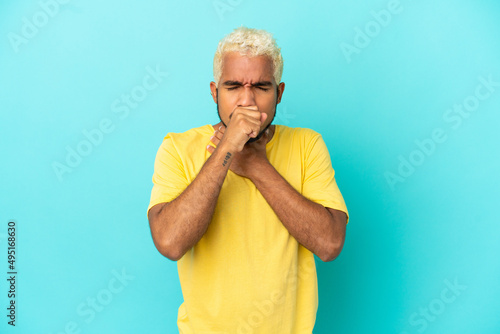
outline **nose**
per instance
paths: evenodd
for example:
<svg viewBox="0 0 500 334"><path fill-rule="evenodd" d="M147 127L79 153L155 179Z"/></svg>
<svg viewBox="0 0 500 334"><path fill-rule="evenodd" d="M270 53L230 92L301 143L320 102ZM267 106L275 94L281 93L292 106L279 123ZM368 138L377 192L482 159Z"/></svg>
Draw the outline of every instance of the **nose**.
<svg viewBox="0 0 500 334"><path fill-rule="evenodd" d="M241 93L239 99L239 106L245 107L248 106L252 106L256 105L255 101L255 97L253 87L249 85L244 85L240 91L241 91Z"/></svg>

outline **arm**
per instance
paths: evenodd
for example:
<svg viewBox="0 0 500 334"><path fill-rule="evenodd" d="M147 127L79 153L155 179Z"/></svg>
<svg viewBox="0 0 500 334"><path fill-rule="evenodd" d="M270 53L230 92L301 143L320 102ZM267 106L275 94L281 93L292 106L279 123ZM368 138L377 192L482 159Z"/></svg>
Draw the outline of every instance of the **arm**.
<svg viewBox="0 0 500 334"><path fill-rule="evenodd" d="M213 137L220 144L215 150L210 144L207 149L211 154L196 177L179 196L170 202L157 204L151 208L148 214L148 218L154 243L159 252L171 260L177 261L202 238L207 229L213 215L219 194L231 163L235 154L241 151L249 138L256 137L260 130L261 125L265 120L267 115L250 108L241 108L234 109L231 120L224 134L217 130Z"/></svg>
<svg viewBox="0 0 500 334"><path fill-rule="evenodd" d="M347 218L344 212L325 207L306 198L296 191L276 170L270 163L259 165L259 170L252 174L251 179L291 235L301 244L315 254L323 261L332 261L339 255L343 247L345 238Z"/></svg>
<svg viewBox="0 0 500 334"><path fill-rule="evenodd" d="M178 260L192 247L199 241L206 231L213 214L221 188L230 165L225 163L227 151L221 145L207 160L194 180L179 196L170 202L157 204L151 208L148 214L148 218L154 243L159 252L166 257L174 261Z"/></svg>
<svg viewBox="0 0 500 334"><path fill-rule="evenodd" d="M292 236L301 244L324 261L331 261L339 255L343 247L346 232L347 216L343 211L327 208L305 197L295 190L279 173L267 159L266 150L269 135L267 131L261 139L247 146L246 150L236 154L232 160L230 169L237 174L250 179L255 185ZM318 175L314 177L307 176L308 193L313 189L323 188L335 192L336 185L332 188L332 180L333 176L331 168L329 154L325 154L326 147L322 140L317 142L311 153L313 159L309 162L312 173ZM216 146L219 142L216 137L213 142Z"/></svg>

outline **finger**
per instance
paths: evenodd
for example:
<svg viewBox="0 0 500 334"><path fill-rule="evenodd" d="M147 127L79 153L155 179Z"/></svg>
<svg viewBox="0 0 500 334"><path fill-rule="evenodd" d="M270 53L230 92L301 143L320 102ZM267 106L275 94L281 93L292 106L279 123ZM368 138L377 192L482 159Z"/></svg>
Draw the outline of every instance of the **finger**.
<svg viewBox="0 0 500 334"><path fill-rule="evenodd" d="M215 148L213 146L209 145L207 145L207 148L206 148L209 153L212 154L215 150Z"/></svg>
<svg viewBox="0 0 500 334"><path fill-rule="evenodd" d="M217 130L213 133L215 134L211 137L215 137L219 139L222 139L223 135L224 134Z"/></svg>
<svg viewBox="0 0 500 334"><path fill-rule="evenodd" d="M210 139L210 140L216 147L219 144L220 140L219 138L215 136L211 136Z"/></svg>
<svg viewBox="0 0 500 334"><path fill-rule="evenodd" d="M256 107L239 107L234 110L234 111L231 115L231 116L244 115L248 116L257 120L260 120L261 118L261 112L257 110L259 109Z"/></svg>
<svg viewBox="0 0 500 334"><path fill-rule="evenodd" d="M236 118L232 120L231 124L235 123L234 124L234 127L241 127L241 128L246 135L250 137L256 137L261 130L261 123L259 118L255 118L244 113L241 113L236 116ZM257 112L258 115L260 115L260 112Z"/></svg>
<svg viewBox="0 0 500 334"><path fill-rule="evenodd" d="M218 131L223 134L224 134L226 127L224 125L220 125L216 131Z"/></svg>
<svg viewBox="0 0 500 334"><path fill-rule="evenodd" d="M251 138L256 138L258 136L259 132L258 130L251 130L253 131L249 134L247 135Z"/></svg>
<svg viewBox="0 0 500 334"><path fill-rule="evenodd" d="M232 114L238 109L246 110L257 111L258 109L259 108L255 105L253 106L238 106L234 108L231 114Z"/></svg>
<svg viewBox="0 0 500 334"><path fill-rule="evenodd" d="M241 115L241 120L247 124L247 125L260 132L260 128L262 123L260 122L260 118L256 118L252 116L246 115Z"/></svg>
<svg viewBox="0 0 500 334"><path fill-rule="evenodd" d="M249 127L247 132L246 132L248 136L252 137L253 138L257 137L261 130L260 126L258 125L254 125L250 127Z"/></svg>
<svg viewBox="0 0 500 334"><path fill-rule="evenodd" d="M245 106L247 107L242 107L240 108L251 110L258 110L258 107L256 106Z"/></svg>

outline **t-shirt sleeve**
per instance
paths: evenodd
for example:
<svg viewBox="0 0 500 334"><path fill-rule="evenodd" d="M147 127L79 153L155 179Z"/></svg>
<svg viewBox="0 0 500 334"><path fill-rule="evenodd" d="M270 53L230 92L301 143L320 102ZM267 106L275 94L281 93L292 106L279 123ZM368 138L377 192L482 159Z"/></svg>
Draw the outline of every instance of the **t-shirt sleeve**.
<svg viewBox="0 0 500 334"><path fill-rule="evenodd" d="M326 207L342 211L346 213L348 223L349 215L343 197L338 187L334 176L335 172L332 166L329 152L325 143L321 135L316 132L312 132L313 134L306 148L305 157L305 174L303 188L303 196Z"/></svg>
<svg viewBox="0 0 500 334"><path fill-rule="evenodd" d="M171 135L167 134L158 150L155 160L153 178L152 176L153 186L151 193L150 201L147 212L155 205L160 203L169 202L177 197L186 189L189 184L186 177L184 166L172 139Z"/></svg>

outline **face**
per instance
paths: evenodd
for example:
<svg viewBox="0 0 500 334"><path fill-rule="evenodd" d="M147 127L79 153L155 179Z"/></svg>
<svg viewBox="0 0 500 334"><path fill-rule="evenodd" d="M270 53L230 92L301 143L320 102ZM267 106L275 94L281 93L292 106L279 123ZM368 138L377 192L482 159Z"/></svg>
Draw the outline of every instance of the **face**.
<svg viewBox="0 0 500 334"><path fill-rule="evenodd" d="M248 142L258 140L266 129L270 126L275 116L277 104L280 102L284 87L284 82L277 86L274 79L272 61L269 57L265 56L248 57L240 55L238 52L229 52L224 55L222 72L218 87L216 89L214 81L210 84L212 95L217 105L217 111L222 123L227 126L230 120L230 116L237 107L257 106L258 110L267 114L266 120L262 126L259 135L255 138L250 138Z"/></svg>

